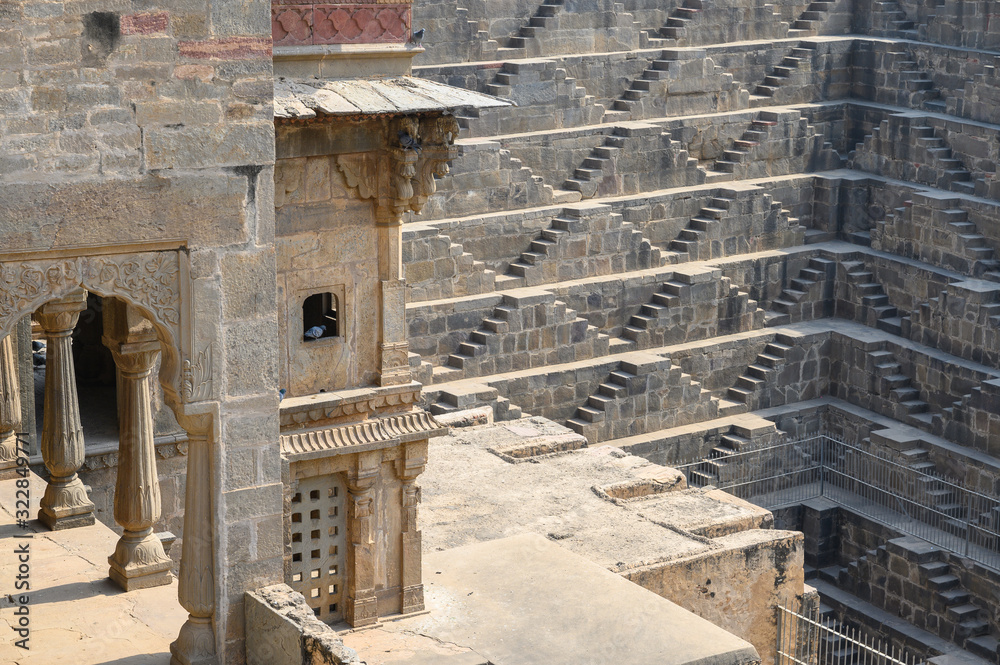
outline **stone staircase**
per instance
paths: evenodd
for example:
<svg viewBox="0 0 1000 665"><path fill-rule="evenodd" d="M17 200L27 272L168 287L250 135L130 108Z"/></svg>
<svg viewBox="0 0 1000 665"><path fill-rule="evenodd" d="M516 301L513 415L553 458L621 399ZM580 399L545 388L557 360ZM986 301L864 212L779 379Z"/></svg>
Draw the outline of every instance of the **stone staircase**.
<svg viewBox="0 0 1000 665"><path fill-rule="evenodd" d="M777 380L777 376L786 363L788 353L797 345L794 337L779 332L772 341L767 343L764 349L737 380L735 385L727 390L727 395L730 400L746 405L749 412L777 405L771 404L771 395L768 386Z"/></svg>
<svg viewBox="0 0 1000 665"><path fill-rule="evenodd" d="M751 428L735 423L728 433L721 436L719 442L688 476L689 487L718 486L722 483L737 479L744 466L730 464L734 455L775 443L784 436L772 422L768 426Z"/></svg>
<svg viewBox="0 0 1000 665"><path fill-rule="evenodd" d="M637 313L631 316L622 330L621 337L639 349L658 347L714 336L760 328L763 323L763 312L757 308L757 302L717 271L710 270L678 271L653 295L651 301L642 305ZM714 322L714 325L694 327L694 319ZM710 314L703 313L709 309L716 310Z"/></svg>
<svg viewBox="0 0 1000 665"><path fill-rule="evenodd" d="M584 199L600 196L612 196L637 193L654 189L703 183L705 175L694 158L660 126L642 122L627 122L613 128L613 135L606 137L602 145L595 147L562 186L566 190L579 192Z"/></svg>
<svg viewBox="0 0 1000 665"><path fill-rule="evenodd" d="M788 38L811 36L819 34L820 27L829 14L835 3L831 1L816 1L810 3L808 6L791 25L788 34Z"/></svg>
<svg viewBox="0 0 1000 665"><path fill-rule="evenodd" d="M600 124L605 114L605 108L573 78L569 77L559 61L554 59L536 58L504 62L491 83L484 87L488 94L514 101L519 106L494 109L463 109L455 115L464 131L463 136L482 137L557 129L569 126Z"/></svg>
<svg viewBox="0 0 1000 665"><path fill-rule="evenodd" d="M906 46L899 44L891 44L886 57L891 60L892 67L898 73L899 79L896 83L897 100L893 100L900 105L923 110L940 113L946 113L946 103L930 76L925 72L920 70L917 63ZM897 98L903 95L904 99Z"/></svg>
<svg viewBox="0 0 1000 665"><path fill-rule="evenodd" d="M779 65L773 67L762 83L757 85L749 99L751 108L774 104L785 104L793 102L802 102L813 101L810 99L791 99L791 94L781 92L789 90L794 83L809 85L812 81L812 62L817 50L817 44L810 42L801 42L782 59ZM812 4L831 5L832 3L823 2Z"/></svg>
<svg viewBox="0 0 1000 665"><path fill-rule="evenodd" d="M671 41L678 46L686 46L756 39L772 39L783 38L787 35L788 24L781 21L781 16L772 4L741 3L724 0L686 0L672 11L665 25L659 29L659 35Z"/></svg>
<svg viewBox="0 0 1000 665"><path fill-rule="evenodd" d="M831 574L824 576L839 587L878 607L899 607L899 615L914 625L957 645L975 655L995 662L1000 656L1000 634L993 622L987 600L979 597L963 586L960 574L956 574L951 561L955 556L917 538L905 537L889 540L883 545L869 550L862 556L837 572L835 580L830 580Z"/></svg>
<svg viewBox="0 0 1000 665"><path fill-rule="evenodd" d="M777 162L800 160L802 171L807 171L828 156L830 146L798 111L761 111L742 135L707 171L706 182L711 182L773 175L772 166Z"/></svg>
<svg viewBox="0 0 1000 665"><path fill-rule="evenodd" d="M767 326L776 326L830 316L831 295L825 285L834 277L836 269L836 261L820 257L809 258L808 263L771 304L771 309L766 316Z"/></svg>
<svg viewBox="0 0 1000 665"><path fill-rule="evenodd" d="M876 0L872 4L872 29L881 35L915 40L919 38L915 24L907 16L901 5L895 0Z"/></svg>
<svg viewBox="0 0 1000 665"><path fill-rule="evenodd" d="M483 139L467 140L459 144L461 157L454 162L450 177L437 181L437 193L428 199L421 213L422 220L426 221L565 203L580 201L580 193L553 188L507 150L494 141Z"/></svg>
<svg viewBox="0 0 1000 665"><path fill-rule="evenodd" d="M689 222L669 244L669 251L678 253L670 259L678 262L706 260L761 250L780 248L801 244L806 230L795 217L769 194L748 198L745 192L722 188Z"/></svg>
<svg viewBox="0 0 1000 665"><path fill-rule="evenodd" d="M911 256L923 261L975 277L1000 280L1000 262L989 240L979 232L975 223L969 220L968 212L962 208L962 201L956 198L916 194L913 199L906 201L887 215L886 219L877 221L872 234L873 248Z"/></svg>
<svg viewBox="0 0 1000 665"><path fill-rule="evenodd" d="M848 167L865 171L875 172L964 194L975 195L979 189L972 173L957 159L937 128L920 124L921 119L895 113L884 120L849 154ZM985 190L985 183L980 187Z"/></svg>
<svg viewBox="0 0 1000 665"><path fill-rule="evenodd" d="M882 400L885 408L879 410L898 421L926 428L932 425L934 417L929 404L920 397L920 389L913 385L912 378L903 372L902 365L891 351L882 349L868 352L866 365L873 368L873 384L872 388L873 398Z"/></svg>
<svg viewBox="0 0 1000 665"><path fill-rule="evenodd" d="M402 237L402 253L407 292L409 302L419 302L472 294L486 293L494 290L496 275L494 271L486 268L484 262L475 260L472 254L465 251L462 245L452 242L451 238L433 226L416 223L404 225Z"/></svg>
<svg viewBox="0 0 1000 665"><path fill-rule="evenodd" d="M533 16L529 18L528 23L519 29L518 34L507 39L506 44L496 52L499 59L517 59L541 55L541 50L537 39L540 31L558 26L557 15L563 10L564 0L545 0L538 8Z"/></svg>
<svg viewBox="0 0 1000 665"><path fill-rule="evenodd" d="M663 266L660 250L654 246L630 223L624 222L622 216L611 212L610 206L582 204L564 209L518 259L510 263L506 274L496 278L497 290L552 283L560 281Z"/></svg>
<svg viewBox="0 0 1000 665"><path fill-rule="evenodd" d="M747 94L721 66L717 66L704 50L699 49L665 50L632 82L619 99L615 100L604 121L633 120L671 116L739 110L747 106Z"/></svg>
<svg viewBox="0 0 1000 665"><path fill-rule="evenodd" d="M719 400L702 389L701 385L666 358L640 352L623 354L619 365L587 400L566 423L567 427L586 437L589 444L626 437L719 417Z"/></svg>
<svg viewBox="0 0 1000 665"><path fill-rule="evenodd" d="M450 355L445 365L433 368L433 382L439 383L587 359L608 354L608 336L601 333L548 291L536 289L522 289L515 292L504 294L502 301L465 342L460 344L456 353Z"/></svg>
<svg viewBox="0 0 1000 665"><path fill-rule="evenodd" d="M428 410L434 415L441 415L489 405L493 409L495 421L518 420L522 415L521 409L499 394L496 389L483 384L466 381L460 381L453 384L446 384L423 389L422 397L428 405Z"/></svg>
<svg viewBox="0 0 1000 665"><path fill-rule="evenodd" d="M868 270L863 261L846 261L841 265L846 272L847 297L842 300L854 306L854 312L844 312L850 318L887 332L897 335L903 335L903 322L907 317L901 317L896 307L892 306L883 286L876 279L874 273Z"/></svg>

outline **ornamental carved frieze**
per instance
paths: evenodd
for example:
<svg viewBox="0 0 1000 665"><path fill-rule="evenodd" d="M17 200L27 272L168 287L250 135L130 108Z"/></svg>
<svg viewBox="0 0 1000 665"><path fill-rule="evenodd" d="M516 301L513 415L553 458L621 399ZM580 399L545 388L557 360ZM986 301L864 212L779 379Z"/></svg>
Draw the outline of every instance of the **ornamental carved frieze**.
<svg viewBox="0 0 1000 665"><path fill-rule="evenodd" d="M409 37L411 18L411 4L353 3L334 4L328 3L272 2L271 10L272 38L274 46L286 46L344 44L405 43Z"/></svg>
<svg viewBox="0 0 1000 665"><path fill-rule="evenodd" d="M140 309L164 333L166 343L179 350L181 335L181 257L179 251L152 251L64 258L12 260L0 262L0 338L10 333L18 320L34 312L45 303L65 296L81 288L104 297L118 297ZM208 347L194 354L192 358L178 358L182 383L180 387L186 403L209 399L213 393L212 374L213 368L212 349Z"/></svg>
<svg viewBox="0 0 1000 665"><path fill-rule="evenodd" d="M457 120L450 115L430 118L403 117L394 119L387 124L387 145L383 151L337 155L337 164L348 186L357 197L363 199L374 199L382 217L398 219L407 211L420 212L428 199L436 190L435 178L447 175L449 161L457 158L457 150L453 144L458 135L459 127Z"/></svg>
<svg viewBox="0 0 1000 665"><path fill-rule="evenodd" d="M179 260L177 252L147 252L117 255L0 262L0 334L6 335L16 319L32 312L45 302L64 296L80 287L105 296L117 296L149 312L155 321L170 331L176 341L180 315Z"/></svg>

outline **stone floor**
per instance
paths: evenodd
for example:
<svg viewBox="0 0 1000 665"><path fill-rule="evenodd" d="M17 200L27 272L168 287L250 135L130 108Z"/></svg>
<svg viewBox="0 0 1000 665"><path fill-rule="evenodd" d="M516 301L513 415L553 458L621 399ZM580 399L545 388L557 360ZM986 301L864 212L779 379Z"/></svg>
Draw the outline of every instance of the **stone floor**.
<svg viewBox="0 0 1000 665"><path fill-rule="evenodd" d="M14 480L0 481L0 554L0 629L4 634L0 642L0 663L15 665L47 665L66 662L76 665L166 665L170 661L169 645L175 638L187 615L178 602L176 579L171 585L124 593L108 579L107 557L114 549L118 535L99 522L91 526L55 532L48 531L36 520L30 520L27 530L17 526L13 510L16 489ZM13 549L24 542L30 543L30 650L26 651L14 646L8 627L15 623L12 594L18 565ZM37 512L37 502L42 496L45 484L38 476L31 476L32 515Z"/></svg>

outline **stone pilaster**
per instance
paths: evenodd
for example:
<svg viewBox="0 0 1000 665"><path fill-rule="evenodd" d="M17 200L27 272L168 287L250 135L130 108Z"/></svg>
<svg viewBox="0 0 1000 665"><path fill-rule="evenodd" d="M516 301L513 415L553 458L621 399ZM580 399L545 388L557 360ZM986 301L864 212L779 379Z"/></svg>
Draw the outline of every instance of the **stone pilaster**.
<svg viewBox="0 0 1000 665"><path fill-rule="evenodd" d="M420 501L419 489L416 483L416 478L424 469L426 463L427 441L419 441L406 444L402 458L397 461L397 474L402 482L402 560L401 564L402 614L416 612L424 610L423 587L421 573L421 533L417 526L418 505Z"/></svg>
<svg viewBox="0 0 1000 665"><path fill-rule="evenodd" d="M87 293L81 290L63 298L46 303L34 315L45 332L47 341L46 376L44 394L44 413L41 443L42 456L50 478L40 504L39 519L51 529L57 530L93 524L95 520L93 512L94 507L77 472L83 463L85 452L76 386L71 335L78 321L80 312L86 309Z"/></svg>
<svg viewBox="0 0 1000 665"><path fill-rule="evenodd" d="M347 487L349 496L348 511L348 542L345 605L344 618L356 628L378 622L377 599L375 593L375 554L376 544L374 538L375 503L374 488L379 472L380 452L359 453L356 468L347 474Z"/></svg>
<svg viewBox="0 0 1000 665"><path fill-rule="evenodd" d="M213 665L217 663L213 617L215 610L215 590L211 485L212 471L210 438L207 433L210 422L200 423L197 428L189 427L190 420L210 420L210 416L199 418L179 418L189 437L182 550L178 583L179 603L190 613L177 638L170 646L172 665Z"/></svg>
<svg viewBox="0 0 1000 665"><path fill-rule="evenodd" d="M164 552L160 540L153 532L153 527L160 516L161 504L153 434L152 375L161 347L154 333L148 329L135 333L128 324L131 318L140 326L146 321L119 301L108 301L104 312L105 332L104 343L111 351L117 367L118 407L120 429L117 480L114 499L114 518L124 530L113 555L109 557L111 579L126 591L169 584L171 562Z"/></svg>
<svg viewBox="0 0 1000 665"><path fill-rule="evenodd" d="M17 433L19 432L22 420L20 393L17 377L17 365L13 347L13 335L8 335L0 341L0 473L15 466L18 453L17 448Z"/></svg>

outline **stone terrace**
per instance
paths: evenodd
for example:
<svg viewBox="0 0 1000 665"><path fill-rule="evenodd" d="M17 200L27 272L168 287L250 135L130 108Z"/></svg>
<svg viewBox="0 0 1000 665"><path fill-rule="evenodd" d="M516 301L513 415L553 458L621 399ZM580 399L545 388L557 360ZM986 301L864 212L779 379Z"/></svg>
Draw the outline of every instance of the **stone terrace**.
<svg viewBox="0 0 1000 665"><path fill-rule="evenodd" d="M587 437L663 464L797 435L821 413L849 414L849 434L878 445L923 449L940 472L979 478L984 492L1000 493L1000 256L1000 201L996 173L1000 155L1000 41L983 2L778 2L766 6L731 0L533 3L452 0L417 7L413 23L428 26L427 52L416 61L417 75L513 99L519 106L462 118L461 158L421 217L404 226L411 358L435 413L491 404L500 421L532 413L565 424ZM457 7L462 21L441 18Z"/></svg>

